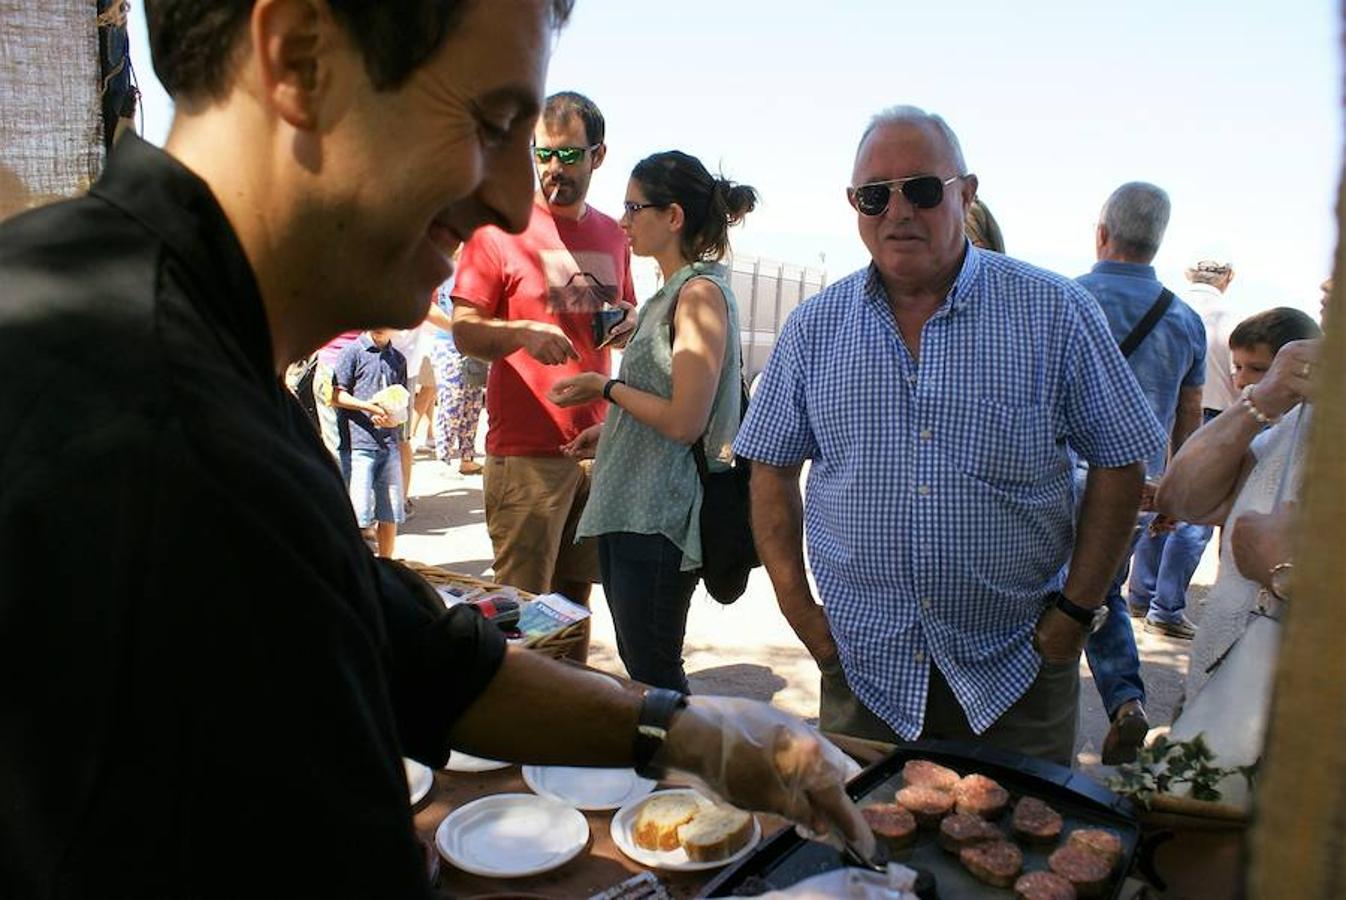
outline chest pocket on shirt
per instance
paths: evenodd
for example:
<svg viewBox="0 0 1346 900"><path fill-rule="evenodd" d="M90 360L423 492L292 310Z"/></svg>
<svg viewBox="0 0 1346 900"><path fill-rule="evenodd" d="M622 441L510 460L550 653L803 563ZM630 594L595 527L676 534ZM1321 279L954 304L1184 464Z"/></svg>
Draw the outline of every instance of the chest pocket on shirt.
<svg viewBox="0 0 1346 900"><path fill-rule="evenodd" d="M959 416L965 430L952 453L965 474L996 486L1023 486L1036 484L1048 476L1058 463L1051 413L1047 407L1034 404L1017 405L979 398L968 398Z"/></svg>

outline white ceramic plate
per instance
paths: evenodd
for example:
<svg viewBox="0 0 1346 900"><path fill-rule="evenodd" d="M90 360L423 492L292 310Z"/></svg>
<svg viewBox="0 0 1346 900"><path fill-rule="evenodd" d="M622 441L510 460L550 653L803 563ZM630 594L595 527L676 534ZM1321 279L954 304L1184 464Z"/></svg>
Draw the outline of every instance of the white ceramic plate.
<svg viewBox="0 0 1346 900"><path fill-rule="evenodd" d="M501 794L484 797L460 807L443 820L435 834L436 847L445 860L463 871L487 877L520 877L542 873L563 865L581 852L589 841L589 827L586 819L579 811L548 799L529 794Z"/></svg>
<svg viewBox="0 0 1346 900"><path fill-rule="evenodd" d="M480 772L496 770L508 767L511 763L502 761L476 757L457 751L451 751L450 757L444 767L446 770L458 772Z"/></svg>
<svg viewBox="0 0 1346 900"><path fill-rule="evenodd" d="M669 851L655 851L647 850L636 845L633 835L635 819L640 807L648 798L642 799L627 805L614 814L611 823L611 836L614 842L623 853L640 864L659 869L673 871L700 871L722 867L746 856L761 841L761 829L756 817L752 817L752 834L746 845L734 854L722 860L692 862L682 848ZM665 794L691 794L706 806L711 802L692 789L674 789L652 793L649 797L655 797Z"/></svg>
<svg viewBox="0 0 1346 900"><path fill-rule="evenodd" d="M657 782L637 776L632 769L591 768L529 765L522 768L523 781L539 795L579 809L592 811L615 810L647 795L655 788Z"/></svg>
<svg viewBox="0 0 1346 900"><path fill-rule="evenodd" d="M411 805L416 805L428 794L433 784L433 772L429 767L410 759L404 758L404 767L409 788Z"/></svg>

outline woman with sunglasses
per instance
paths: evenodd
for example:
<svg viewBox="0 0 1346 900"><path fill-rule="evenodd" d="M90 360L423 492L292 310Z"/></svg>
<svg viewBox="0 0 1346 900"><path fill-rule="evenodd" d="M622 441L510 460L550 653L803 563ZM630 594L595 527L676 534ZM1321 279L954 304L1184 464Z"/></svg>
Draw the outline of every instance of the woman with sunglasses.
<svg viewBox="0 0 1346 900"><path fill-rule="evenodd" d="M605 397L611 405L605 422L581 434L562 450L574 456L596 456L590 496L577 530L578 537L597 536L603 588L614 620L619 652L631 677L648 684L688 692L681 654L688 610L702 556L699 514L703 495L692 446L702 441L710 471L727 469L741 415L741 360L739 314L725 266L718 264L728 250L728 229L756 206L757 194L752 188L712 176L696 158L674 150L653 155L636 165L628 184L621 223L635 255L655 258L663 275L663 289L641 306L635 330L624 352L618 379L590 372L557 382L548 398L564 407Z"/></svg>

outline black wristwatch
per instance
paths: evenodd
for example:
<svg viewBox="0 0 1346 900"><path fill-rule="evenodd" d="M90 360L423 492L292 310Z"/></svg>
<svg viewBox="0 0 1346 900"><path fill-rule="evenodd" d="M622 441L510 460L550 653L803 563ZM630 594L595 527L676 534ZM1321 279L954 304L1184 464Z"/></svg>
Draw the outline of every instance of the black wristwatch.
<svg viewBox="0 0 1346 900"><path fill-rule="evenodd" d="M626 384L625 380L618 378L609 378L605 384L602 391L602 396L605 401L614 402L611 395L612 389L619 384Z"/></svg>
<svg viewBox="0 0 1346 900"><path fill-rule="evenodd" d="M674 713L687 706L687 696L677 691L660 688L651 688L646 691L640 710L634 741L633 755L635 772L642 777L658 781L666 775L662 768L652 764L652 760L665 741Z"/></svg>
<svg viewBox="0 0 1346 900"><path fill-rule="evenodd" d="M1060 591L1053 591L1048 596L1048 601L1058 610L1075 620L1090 634L1098 631L1106 620L1109 610L1106 604L1096 609L1089 609L1076 605Z"/></svg>

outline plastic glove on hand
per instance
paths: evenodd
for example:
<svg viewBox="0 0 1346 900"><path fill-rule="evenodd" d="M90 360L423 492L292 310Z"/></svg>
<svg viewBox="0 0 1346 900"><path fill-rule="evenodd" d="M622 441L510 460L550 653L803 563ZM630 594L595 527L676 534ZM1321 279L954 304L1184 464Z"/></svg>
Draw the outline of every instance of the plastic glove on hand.
<svg viewBox="0 0 1346 900"><path fill-rule="evenodd" d="M735 697L689 697L687 707L676 717L654 763L672 772L690 777L726 801L744 809L776 814L807 828L814 836L825 835L839 848L842 837L869 859L873 855L875 838L844 788L845 782L859 772L861 768L834 745L797 718L759 702Z"/></svg>

